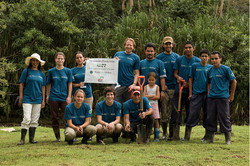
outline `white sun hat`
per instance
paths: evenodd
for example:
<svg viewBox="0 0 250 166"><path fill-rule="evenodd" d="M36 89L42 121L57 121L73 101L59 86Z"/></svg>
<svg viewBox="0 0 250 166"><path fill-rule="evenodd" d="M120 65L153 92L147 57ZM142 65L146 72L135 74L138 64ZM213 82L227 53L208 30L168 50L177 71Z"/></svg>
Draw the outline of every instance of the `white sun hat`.
<svg viewBox="0 0 250 166"><path fill-rule="evenodd" d="M45 61L41 60L40 55L36 53L33 53L33 54L25 59L25 63L28 67L30 63L30 60L34 58L38 60L41 64L42 67L45 63Z"/></svg>

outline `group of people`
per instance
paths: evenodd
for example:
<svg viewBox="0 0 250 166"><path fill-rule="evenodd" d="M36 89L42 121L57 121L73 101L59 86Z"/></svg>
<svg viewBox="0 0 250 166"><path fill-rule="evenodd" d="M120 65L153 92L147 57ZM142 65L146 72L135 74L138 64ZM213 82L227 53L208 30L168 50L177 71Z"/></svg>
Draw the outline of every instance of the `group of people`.
<svg viewBox="0 0 250 166"><path fill-rule="evenodd" d="M221 64L222 56L220 52L216 51L211 53L206 49L200 50L199 58L193 55L195 49L194 45L191 41L187 41L184 46L184 55L180 56L172 50L175 44L171 36L164 37L161 46L164 51L156 56L156 48L155 44L150 42L146 44L144 50L146 58L140 61L140 57L132 52L135 48L135 41L131 38L127 38L124 43L125 51L119 51L113 56L119 61L118 72L118 80L119 86L108 86L103 90L104 100L96 104L95 113L98 122L95 126L91 124L93 101L93 97L91 85L85 82L85 58L82 52L77 52L75 57L77 66L71 69L64 67L65 56L63 52L58 52L55 56L55 60L56 66L48 71L47 80L40 67L45 63L36 52L25 59L25 63L28 67L23 70L21 77L19 81L20 85L19 89L20 95L19 106L23 106L23 120L21 124L21 139L19 145L24 145L27 131L29 130L29 143L38 143L34 139L35 132L37 127L41 109L45 107L45 102L49 105L52 121L52 126L57 142L61 141L59 122L60 118L59 113L59 108L63 112L66 123L64 134L66 140L71 146L77 137L82 137L82 143L87 144L87 140L96 134L96 142L102 142L105 137L112 137L113 142L117 143L122 131L124 137L130 138L130 142L136 142L136 134L143 130L145 141L142 143L148 143L154 127L154 141L159 143L160 139L167 140L180 140L179 132L182 119L182 106L185 106L186 116L184 121L186 125L185 135L182 140L189 142L192 128L198 124L201 110L203 110L203 126L205 129L205 135L202 140L203 142L212 143L214 139L214 134L217 130L217 121L220 121L220 131L225 134L225 138L226 144L231 144L231 127L229 107L229 102L234 101L234 94L236 86L236 79L233 73L229 67ZM160 125L161 123L163 133L162 138L160 138ZM139 75L144 76L145 80L139 79ZM169 124L169 134L166 130ZM210 58L212 65L208 64ZM45 99L45 88L47 97ZM137 141L141 144L141 139Z"/></svg>

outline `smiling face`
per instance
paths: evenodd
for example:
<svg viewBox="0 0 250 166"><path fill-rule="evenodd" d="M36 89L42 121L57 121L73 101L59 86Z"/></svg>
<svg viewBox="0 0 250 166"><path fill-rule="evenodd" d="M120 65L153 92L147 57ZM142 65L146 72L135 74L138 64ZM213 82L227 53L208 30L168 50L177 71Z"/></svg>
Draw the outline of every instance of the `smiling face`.
<svg viewBox="0 0 250 166"><path fill-rule="evenodd" d="M109 106L109 104L113 104L114 98L115 97L113 92L107 92L106 95L106 102Z"/></svg>
<svg viewBox="0 0 250 166"><path fill-rule="evenodd" d="M127 40L124 46L125 48L125 53L127 54L131 54L134 49L134 45L132 41L131 40Z"/></svg>
<svg viewBox="0 0 250 166"><path fill-rule="evenodd" d="M156 81L155 77L151 76L149 76L148 79L148 83L150 86L154 86Z"/></svg>
<svg viewBox="0 0 250 166"><path fill-rule="evenodd" d="M76 61L77 65L82 65L85 59L82 54L76 54Z"/></svg>
<svg viewBox="0 0 250 166"><path fill-rule="evenodd" d="M210 57L207 53L203 53L200 55L201 63L202 65L206 65L208 61L210 58Z"/></svg>
<svg viewBox="0 0 250 166"><path fill-rule="evenodd" d="M211 54L211 64L216 68L220 67L222 58L219 57L219 54Z"/></svg>
<svg viewBox="0 0 250 166"><path fill-rule="evenodd" d="M56 59L55 57L55 62L57 66L63 66L65 61L65 60L64 56L59 54L60 55L57 55Z"/></svg>
<svg viewBox="0 0 250 166"><path fill-rule="evenodd" d="M140 102L140 94L138 93L134 93L132 97L133 97L133 102L137 104Z"/></svg>
<svg viewBox="0 0 250 166"><path fill-rule="evenodd" d="M166 42L163 44L164 52L166 52L167 54L171 54L173 48L173 44L170 42Z"/></svg>
<svg viewBox="0 0 250 166"><path fill-rule="evenodd" d="M184 51L186 56L191 57L193 56L193 53L195 49L191 44L186 44L184 47Z"/></svg>
<svg viewBox="0 0 250 166"><path fill-rule="evenodd" d="M33 58L30 60L30 61L32 68L33 69L37 70L40 63L37 59Z"/></svg>
<svg viewBox="0 0 250 166"><path fill-rule="evenodd" d="M74 95L75 103L79 105L80 104L84 101L84 93L80 91L78 92Z"/></svg>
<svg viewBox="0 0 250 166"><path fill-rule="evenodd" d="M146 58L149 60L153 60L154 58L154 56L156 52L153 47L147 47L145 50Z"/></svg>

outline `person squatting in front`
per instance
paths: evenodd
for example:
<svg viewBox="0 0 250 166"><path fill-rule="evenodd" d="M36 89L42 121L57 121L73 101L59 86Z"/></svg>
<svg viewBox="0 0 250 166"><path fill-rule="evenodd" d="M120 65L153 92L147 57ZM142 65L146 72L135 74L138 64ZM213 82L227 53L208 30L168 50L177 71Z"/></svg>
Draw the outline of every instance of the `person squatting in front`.
<svg viewBox="0 0 250 166"><path fill-rule="evenodd" d="M96 105L95 114L97 117L97 123L99 123L95 126L97 127L96 140L98 142L104 138L108 137L112 137L114 143L118 142L118 138L119 138L123 127L120 123L121 115L121 104L118 102L114 100L115 96L115 88L111 86L107 86L103 91L103 95L105 96L105 100L104 100L100 102Z"/></svg>
<svg viewBox="0 0 250 166"><path fill-rule="evenodd" d="M41 60L40 55L36 53L35 53L25 59L25 64L28 66L27 69L24 69L21 75L19 82L20 83L19 88L19 96L20 96L18 105L23 107L23 120L21 123L21 139L18 145L24 145L25 141L25 137L28 129L29 131L29 142L32 143L38 143L34 139L36 129L38 126L38 122L40 115L41 108L45 108L45 93L46 79L45 75L41 70L41 66L45 65L45 61Z"/></svg>
<svg viewBox="0 0 250 166"><path fill-rule="evenodd" d="M69 145L72 145L74 141L74 138L81 137L83 137L81 142L84 144L87 144L87 140L91 137L96 134L97 130L95 126L89 124L91 123L92 111L89 105L83 102L84 100L85 94L83 90L79 89L75 91L74 98L74 102L73 102L66 106L65 111L64 118L66 121L66 125L64 135L65 133L65 141L67 141Z"/></svg>
<svg viewBox="0 0 250 166"><path fill-rule="evenodd" d="M138 87L135 87L133 91L132 98L124 103L123 108L125 132L129 133L130 139L131 139L130 142L132 143L136 141L136 133L138 133L137 126L140 125L146 125L146 131L145 135L146 139L146 143L149 143L153 125L154 123L153 110L147 98L143 96L143 112L141 112L140 107L140 95L142 95L138 89Z"/></svg>

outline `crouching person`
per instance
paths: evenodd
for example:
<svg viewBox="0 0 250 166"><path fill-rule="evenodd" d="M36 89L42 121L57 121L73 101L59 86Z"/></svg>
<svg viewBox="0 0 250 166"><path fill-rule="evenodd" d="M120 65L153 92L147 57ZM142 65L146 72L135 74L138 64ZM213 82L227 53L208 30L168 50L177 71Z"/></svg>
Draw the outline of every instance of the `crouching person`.
<svg viewBox="0 0 250 166"><path fill-rule="evenodd" d="M139 134L142 134L142 137L146 138L146 142L139 140L138 139L138 143L149 143L153 125L154 123L153 110L147 98L143 96L143 112L141 112L140 107L140 95L142 95L139 90L134 90L133 92L132 99L126 101L123 105L124 110L124 114L125 132L128 132L130 137L130 143L132 143L136 141L136 133L138 133L138 137L139 139ZM137 129L139 129L143 132L139 133Z"/></svg>
<svg viewBox="0 0 250 166"><path fill-rule="evenodd" d="M85 103L83 103L85 95L84 91L80 89L79 89L75 92L74 96L75 102L71 103L70 104L66 106L64 118L66 121L65 136L65 140L69 143L67 144L72 145L73 143L74 138L79 137L83 137L82 142L83 144L87 144L87 140L91 137L96 134L97 130L95 126L91 125L90 125L92 114L92 113L91 109L89 105Z"/></svg>
<svg viewBox="0 0 250 166"><path fill-rule="evenodd" d="M114 100L115 94L115 90L113 87L109 86L104 89L103 93L106 99L102 101L97 104L96 108L95 113L97 117L97 123L99 123L95 126L97 127L96 140L98 142L104 138L108 137L112 137L113 141L113 143L117 143L121 133L122 128L123 128L121 124L120 125L121 109L121 104L118 102Z"/></svg>

